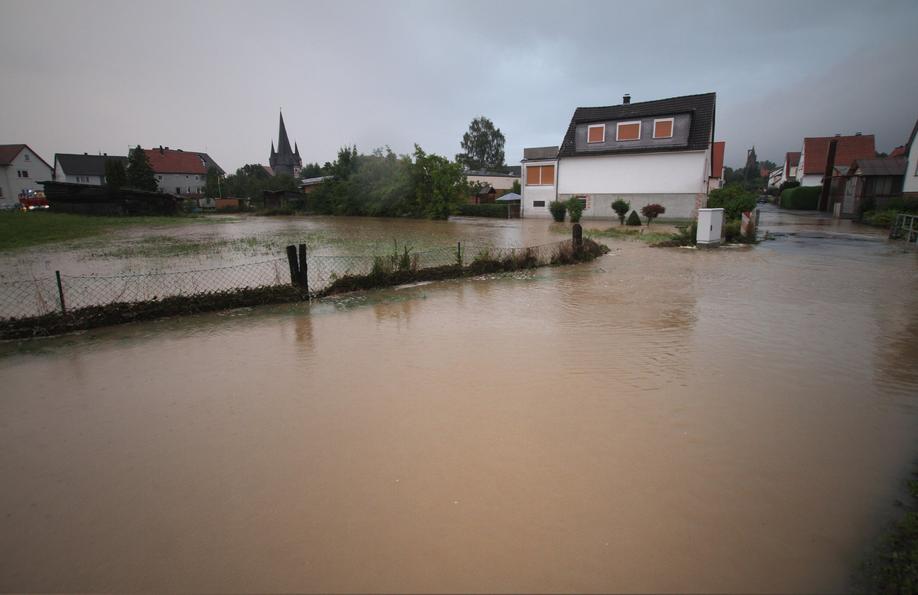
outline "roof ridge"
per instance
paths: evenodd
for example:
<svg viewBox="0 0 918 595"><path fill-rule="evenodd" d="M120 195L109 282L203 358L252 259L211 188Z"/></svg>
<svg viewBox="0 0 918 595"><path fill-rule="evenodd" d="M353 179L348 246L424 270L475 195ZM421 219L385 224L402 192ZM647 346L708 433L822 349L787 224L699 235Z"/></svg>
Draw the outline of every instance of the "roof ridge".
<svg viewBox="0 0 918 595"><path fill-rule="evenodd" d="M699 97L712 95L716 95L716 92L707 92L705 93L677 96L638 102L632 102L625 104L624 103L600 106L578 106L575 110L586 109L602 109L627 106L637 106L671 100L683 99Z"/></svg>

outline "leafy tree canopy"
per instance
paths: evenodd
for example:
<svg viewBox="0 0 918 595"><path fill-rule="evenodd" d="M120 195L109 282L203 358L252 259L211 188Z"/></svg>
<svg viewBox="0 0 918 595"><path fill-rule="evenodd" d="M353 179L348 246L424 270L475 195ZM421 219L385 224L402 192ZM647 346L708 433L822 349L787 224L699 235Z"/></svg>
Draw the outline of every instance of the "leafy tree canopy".
<svg viewBox="0 0 918 595"><path fill-rule="evenodd" d="M479 170L502 171L506 170L504 150L505 138L499 129L495 127L492 121L482 116L471 121L468 131L464 135L461 144L464 153L456 154L456 162L470 170Z"/></svg>
<svg viewBox="0 0 918 595"><path fill-rule="evenodd" d="M154 172L147 156L139 144L136 148L131 150L128 157L127 176L127 184L129 187L141 190L154 191L158 188Z"/></svg>
<svg viewBox="0 0 918 595"><path fill-rule="evenodd" d="M123 162L119 159L105 159L105 175L106 185L112 188L117 189L127 186L127 173Z"/></svg>

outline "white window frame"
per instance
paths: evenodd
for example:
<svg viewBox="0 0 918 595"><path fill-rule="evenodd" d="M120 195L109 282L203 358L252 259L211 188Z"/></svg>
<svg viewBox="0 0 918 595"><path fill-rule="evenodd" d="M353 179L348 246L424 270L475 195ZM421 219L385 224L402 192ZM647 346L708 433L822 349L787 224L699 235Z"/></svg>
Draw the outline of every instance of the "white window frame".
<svg viewBox="0 0 918 595"><path fill-rule="evenodd" d="M605 138L606 124L598 124L596 125L588 125L587 134L587 144L597 144L605 142ZM590 141L590 131L595 128L602 128L602 139L598 141Z"/></svg>
<svg viewBox="0 0 918 595"><path fill-rule="evenodd" d="M653 139L660 139L673 138L674 132L674 116L669 118L662 118L654 119L653 128ZM667 121L671 123L670 135L666 136L657 136L656 131L656 126L658 122L667 122Z"/></svg>
<svg viewBox="0 0 918 595"><path fill-rule="evenodd" d="M616 125L616 142L631 142L636 141L641 139L642 131L642 121L636 121L618 122ZM638 133L637 138L633 139L621 139L619 134L619 130L621 126L626 125L631 125L636 123L638 126Z"/></svg>

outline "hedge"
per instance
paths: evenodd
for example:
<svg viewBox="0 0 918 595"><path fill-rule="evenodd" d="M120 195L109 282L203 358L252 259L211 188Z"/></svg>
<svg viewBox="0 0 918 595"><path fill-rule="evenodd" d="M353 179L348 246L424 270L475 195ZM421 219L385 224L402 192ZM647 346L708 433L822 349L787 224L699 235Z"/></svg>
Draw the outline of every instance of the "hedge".
<svg viewBox="0 0 918 595"><path fill-rule="evenodd" d="M508 206L504 204L489 203L487 204L463 204L458 206L457 214L462 216L479 217L504 218L505 219L509 217Z"/></svg>
<svg viewBox="0 0 918 595"><path fill-rule="evenodd" d="M801 186L794 188L786 189L781 193L780 202L781 208L797 210L817 210L819 198L822 190L822 186Z"/></svg>

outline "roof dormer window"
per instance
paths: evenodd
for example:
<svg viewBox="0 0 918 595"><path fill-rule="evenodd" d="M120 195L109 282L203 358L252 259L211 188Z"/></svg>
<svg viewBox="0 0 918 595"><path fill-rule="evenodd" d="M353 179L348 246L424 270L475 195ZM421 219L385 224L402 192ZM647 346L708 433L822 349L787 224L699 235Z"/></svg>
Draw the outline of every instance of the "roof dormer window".
<svg viewBox="0 0 918 595"><path fill-rule="evenodd" d="M616 126L616 141L628 141L639 140L641 136L641 121L633 121L631 122L619 122Z"/></svg>
<svg viewBox="0 0 918 595"><path fill-rule="evenodd" d="M673 132L674 118L663 118L661 119L655 119L654 122L653 138L658 139L673 138Z"/></svg>
<svg viewBox="0 0 918 595"><path fill-rule="evenodd" d="M587 143L601 143L605 142L605 131L606 127L605 124L601 124L597 125L592 125L588 126L587 139Z"/></svg>

